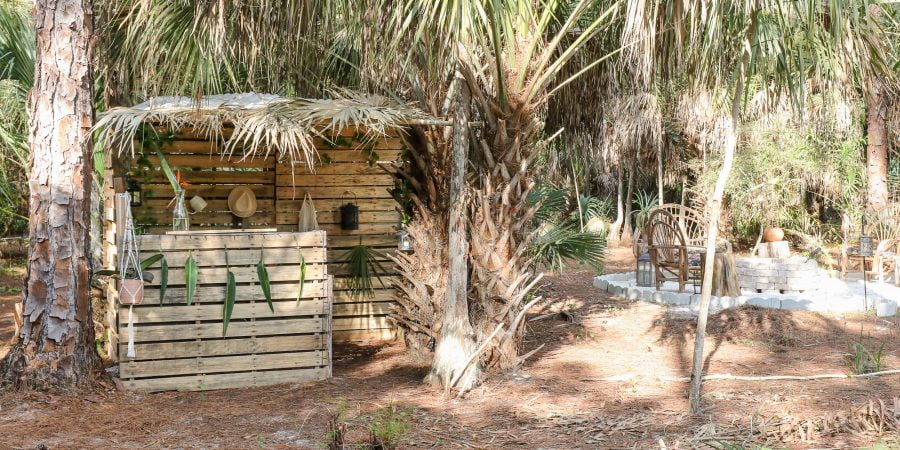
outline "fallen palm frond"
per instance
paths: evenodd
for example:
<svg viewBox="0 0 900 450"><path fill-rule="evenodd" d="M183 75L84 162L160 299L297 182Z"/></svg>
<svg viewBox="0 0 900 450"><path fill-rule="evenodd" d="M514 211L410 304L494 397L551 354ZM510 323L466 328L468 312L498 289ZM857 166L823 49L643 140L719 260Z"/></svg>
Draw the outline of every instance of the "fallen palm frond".
<svg viewBox="0 0 900 450"><path fill-rule="evenodd" d="M389 130L406 127L410 124L434 119L419 110L378 95L363 94L346 90L332 91L333 99L311 99L282 97L275 95L253 93L216 95L195 99L187 97L158 97L133 107L114 108L105 113L95 126L98 141L105 142L117 147L119 151L134 154L133 138L138 135L145 123L154 123L172 130L193 128L194 132L209 140L226 143L221 148L221 156L229 156L240 148L244 158L269 156L270 152L276 152L278 158L294 162L303 162L311 167L317 159L314 138L329 139L328 133L350 128L358 130L362 144L385 136ZM234 129L228 140L223 137L223 129L230 127Z"/></svg>

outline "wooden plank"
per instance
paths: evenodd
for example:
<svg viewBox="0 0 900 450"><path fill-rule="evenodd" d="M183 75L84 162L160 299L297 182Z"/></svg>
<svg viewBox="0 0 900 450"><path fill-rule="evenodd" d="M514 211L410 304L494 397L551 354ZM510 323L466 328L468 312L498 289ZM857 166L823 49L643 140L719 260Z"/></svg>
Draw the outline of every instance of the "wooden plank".
<svg viewBox="0 0 900 450"><path fill-rule="evenodd" d="M349 253L349 249L335 249L330 251L329 249L327 259L329 264L338 265L345 263L348 259ZM372 260L378 261L383 264L389 261L393 261L388 256L392 252L389 250L379 250L382 254L381 256L377 256Z"/></svg>
<svg viewBox="0 0 900 450"><path fill-rule="evenodd" d="M164 209L171 210L171 198L153 198L144 200L143 205L136 209L141 210L146 208L159 210ZM204 198L207 202L207 206L204 212L225 212L229 211L227 199L208 199ZM271 211L275 210L275 202L274 198L264 199L257 198L257 211Z"/></svg>
<svg viewBox="0 0 900 450"><path fill-rule="evenodd" d="M327 368L312 368L308 369L297 369L256 372L244 372L225 374L185 376L179 377L151 378L132 380L122 380L124 386L128 389L152 392L166 391L170 390L191 391L213 390L218 389L264 386L283 383L298 383L325 379L328 375Z"/></svg>
<svg viewBox="0 0 900 450"><path fill-rule="evenodd" d="M391 341L397 339L398 335L396 328L381 328L383 329L363 330L345 330L335 331L332 333L334 342L349 342L372 341Z"/></svg>
<svg viewBox="0 0 900 450"><path fill-rule="evenodd" d="M218 235L192 235L188 236L156 235L142 235L138 237L140 248L164 250L222 249L258 248L263 247L267 249L283 247L315 247L323 245L326 234L320 231L311 231L302 233L292 232L235 234L222 236Z"/></svg>
<svg viewBox="0 0 900 450"><path fill-rule="evenodd" d="M309 247L298 250L297 248L283 248L240 249L227 251L228 262L231 266L256 265L262 257L267 267L280 264L298 264L301 252L307 264L327 262L326 251L324 247ZM189 255L193 255L198 267L225 266L226 250L213 249L192 251L182 250L162 252L170 269L183 267ZM161 252L145 247L140 254L141 260ZM159 263L153 266L158 267Z"/></svg>
<svg viewBox="0 0 900 450"><path fill-rule="evenodd" d="M300 265L283 265L268 267L268 273L271 282L286 281L299 281ZM209 268L201 268L198 272L197 285L209 284L226 283L228 269L224 267L213 267ZM258 275L255 267L231 267L231 271L234 275L236 283L258 282ZM306 280L317 280L326 278L326 268L324 264L306 264ZM184 270L171 270L168 275L168 285L173 286L185 284ZM158 286L160 281L160 269L147 269L154 276L153 282L146 284L150 286Z"/></svg>
<svg viewBox="0 0 900 450"><path fill-rule="evenodd" d="M333 301L335 308L338 304L347 303L372 302L379 302L394 301L396 296L395 290L391 288L385 289L375 289L372 294L361 297L345 290L334 292Z"/></svg>
<svg viewBox="0 0 900 450"><path fill-rule="evenodd" d="M385 170L391 170L392 162L370 164L366 162L335 162L328 164L317 164L311 172L308 166L301 164L296 164L292 166L288 164L277 164L276 171L280 179L282 176L289 180L293 174L294 177L313 175L381 175L386 173Z"/></svg>
<svg viewBox="0 0 900 450"><path fill-rule="evenodd" d="M398 237L392 234L387 235L378 235L357 237L355 236L337 236L329 235L327 239L329 249L330 248L351 247L362 243L369 246L376 247L386 247L397 248L398 242Z"/></svg>
<svg viewBox="0 0 900 450"><path fill-rule="evenodd" d="M326 330L326 326L320 318L293 318L291 319L283 319L230 322L226 337L240 337L274 335L312 333L320 333ZM152 325L135 327L135 342L145 342L178 340L222 338L223 324L218 321L209 323Z"/></svg>
<svg viewBox="0 0 900 450"><path fill-rule="evenodd" d="M349 282L347 278L340 278L334 277L334 287L336 297L340 293L337 291L345 291L349 288L348 283ZM390 286L394 283L398 282L401 277L394 275L393 276L389 275L390 276L382 276L381 279L386 286ZM379 291L379 289L375 289L375 293ZM376 280L375 283L379 283Z"/></svg>
<svg viewBox="0 0 900 450"><path fill-rule="evenodd" d="M399 212L395 210L393 211L360 211L359 217L359 221L361 228L364 224L375 223L390 223L399 226L401 218ZM325 224L340 223L341 219L339 211L318 210L317 213L317 220L319 224ZM286 212L277 215L276 223L280 225L289 224L296 224L298 221L297 212Z"/></svg>
<svg viewBox="0 0 900 450"><path fill-rule="evenodd" d="M173 154L164 150L167 162L173 167L210 168L267 168L274 169L276 164L274 156L264 158L260 156L250 157L245 159L241 156L223 157L219 154ZM159 158L153 154L146 156L153 168L159 166ZM207 144L205 141L176 141L176 143L183 142Z"/></svg>
<svg viewBox="0 0 900 450"><path fill-rule="evenodd" d="M348 142L336 142L333 140L325 140L321 138L315 138L313 141L316 148L321 152L325 150L338 150L351 151L359 153L367 152L370 150L397 149L404 149L402 139L398 138L387 138L377 139L373 142L366 143L365 145L357 141ZM378 152L380 157L380 152Z"/></svg>
<svg viewBox="0 0 900 450"><path fill-rule="evenodd" d="M327 335L321 334L301 335L258 337L231 339L203 340L175 342L153 343L143 343L135 344L135 357L129 360L144 360L232 355L255 353L269 353L295 351L305 349L314 349L321 350L326 348ZM119 345L121 355L127 354L127 344L123 343Z"/></svg>
<svg viewBox="0 0 900 450"><path fill-rule="evenodd" d="M231 356L143 361L125 361L120 364L120 377L128 378L187 375L211 373L238 372L253 370L287 369L322 366L327 364L327 353L319 351L307 351L303 352Z"/></svg>
<svg viewBox="0 0 900 450"><path fill-rule="evenodd" d="M341 186L314 186L276 187L276 195L279 200L302 199L307 192L314 198L332 198L339 199L356 198L361 199L384 198L393 199L391 192L392 186L360 186L349 184Z"/></svg>
<svg viewBox="0 0 900 450"><path fill-rule="evenodd" d="M229 212L203 212L189 215L190 223L192 227L197 227L203 224L226 224L231 225L234 221L234 216ZM171 223L172 219L172 210L146 209L139 209L134 212L134 218L135 222L140 224L147 223L162 224ZM254 215L243 219L244 223L254 226L258 226L274 224L276 217L275 211L266 211L258 210Z"/></svg>
<svg viewBox="0 0 900 450"><path fill-rule="evenodd" d="M389 328L393 327L393 323L385 316L378 316L374 317L354 317L332 318L332 328L334 331L353 330L365 330L383 328Z"/></svg>
<svg viewBox="0 0 900 450"><path fill-rule="evenodd" d="M334 318L345 316L378 315L386 315L392 311L392 306L396 304L392 302L376 302L374 303L353 303L335 304L332 310L332 314Z"/></svg>
<svg viewBox="0 0 900 450"><path fill-rule="evenodd" d="M194 297L194 303L224 303L224 286L208 286L198 285ZM298 288L298 281L292 280L291 282L271 284L270 289L273 300L296 300ZM254 301L265 301L260 285L256 284L250 285L236 285L236 303ZM302 299L325 297L324 280L306 280L302 294ZM167 304L184 304L186 300L186 289L182 287L168 287L162 303ZM155 306L159 306L159 286L146 286L143 304Z"/></svg>
<svg viewBox="0 0 900 450"><path fill-rule="evenodd" d="M366 152L350 149L329 149L322 147L318 147L318 151L320 158L334 162L366 162L370 160L370 154ZM376 150L376 154L379 161L401 161L402 151L398 146L396 150L386 148Z"/></svg>
<svg viewBox="0 0 900 450"><path fill-rule="evenodd" d="M270 184L275 182L275 175L274 171L261 171L257 170L249 171L215 171L201 170L199 171L181 171L181 180L193 184ZM166 176L160 172L151 172L146 179L148 184L153 183L159 184L167 181ZM379 183L369 183L376 186Z"/></svg>
<svg viewBox="0 0 900 450"><path fill-rule="evenodd" d="M185 189L187 199L199 194L207 200L215 198L226 199L233 189L238 186L233 185L219 184L192 184ZM170 202L173 197L174 193L170 184L164 184L146 184L142 186L146 198L156 198L165 199ZM257 200L271 198L275 198L275 190L272 185L247 184L257 197Z"/></svg>
<svg viewBox="0 0 900 450"><path fill-rule="evenodd" d="M395 178L393 175L386 174L382 175L299 175L292 178L288 176L279 177L277 181L277 186L283 187L287 186L308 187L349 186L393 186L395 182Z"/></svg>
<svg viewBox="0 0 900 450"><path fill-rule="evenodd" d="M223 315L223 305L213 304L193 304L189 305L169 305L162 307L155 305L134 308L132 315L135 324L144 324L172 322L221 320ZM292 300L284 301L273 301L273 313L266 302L250 303L236 303L232 315L232 320L259 318L283 318L297 316L324 315L328 313L326 302L320 299L297 301ZM119 312L121 316L127 317L128 308L122 307Z"/></svg>
<svg viewBox="0 0 900 450"><path fill-rule="evenodd" d="M362 211L395 211L399 208L399 204L393 199L376 199L360 198L352 200ZM313 203L317 211L334 211L351 200L336 198L313 198ZM279 199L275 210L278 212L287 212L296 214L302 206L302 199Z"/></svg>

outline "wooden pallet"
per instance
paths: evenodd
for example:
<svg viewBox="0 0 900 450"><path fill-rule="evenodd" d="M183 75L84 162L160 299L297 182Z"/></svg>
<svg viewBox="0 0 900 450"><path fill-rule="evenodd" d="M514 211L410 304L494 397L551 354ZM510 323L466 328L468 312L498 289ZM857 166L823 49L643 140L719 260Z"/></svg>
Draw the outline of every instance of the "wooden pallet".
<svg viewBox="0 0 900 450"><path fill-rule="evenodd" d="M128 307L119 307L118 321L120 376L127 388L145 391L220 389L325 379L331 375L332 285L326 262L326 234L321 231L304 233L278 232L265 233L146 235L138 237L142 259L157 253L164 253L169 267L166 294L161 298L159 263L149 270L155 277L145 288L144 301L130 311ZM223 336L223 313L226 276L229 269L236 277L236 300L227 334ZM193 305L186 305L186 289L183 267L190 253L200 267ZM258 281L256 265L262 254L270 277L274 311L270 310ZM134 341L136 355L132 358L126 357L129 311L135 328ZM306 262L306 279L300 301L297 300L301 252ZM225 266L226 248L229 266Z"/></svg>
<svg viewBox="0 0 900 450"><path fill-rule="evenodd" d="M328 233L328 273L335 276L336 318L342 318L341 326L347 328L334 335L340 340L361 340L393 338L395 327L387 321L386 315L394 301L390 270L383 275L384 287L376 281L377 290L372 297L351 296L343 287L345 278L342 258L353 245L363 243L386 253L396 250L401 219L398 205L391 193L395 179L386 171L402 161L403 141L396 133L369 143L360 143L352 138L360 132L351 128L339 131L328 143L322 139L314 140L321 160L312 170L305 164L276 159L274 155L244 158L240 147L229 157L221 157L222 143L209 140L188 128L175 132L174 140L162 149L170 166L183 169L180 176L187 182L186 197L200 195L209 203L205 211L190 216L192 230L232 229L234 218L228 210L226 197L238 185L250 186L257 198L257 213L243 221L243 228L276 228L282 231L296 231L299 211L305 194L309 193L314 202L320 227ZM171 229L171 212L172 188L160 169L156 155L146 155L151 171L140 180L145 198L143 206L134 209L135 219L144 232L161 234ZM341 230L339 207L351 200L360 208L359 230ZM222 137L228 140L233 130L222 129ZM390 269L389 261L383 261L385 268Z"/></svg>

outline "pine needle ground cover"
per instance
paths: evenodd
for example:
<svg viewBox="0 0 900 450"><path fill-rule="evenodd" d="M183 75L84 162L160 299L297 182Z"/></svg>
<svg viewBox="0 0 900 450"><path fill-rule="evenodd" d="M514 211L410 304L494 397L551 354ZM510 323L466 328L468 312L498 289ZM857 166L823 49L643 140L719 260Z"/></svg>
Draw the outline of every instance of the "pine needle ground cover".
<svg viewBox="0 0 900 450"><path fill-rule="evenodd" d="M694 335L690 319L667 315L659 306L617 301L597 294L590 286L592 270L572 268L566 276L551 276L540 292L547 299L529 312L525 352L542 347L514 374L489 376L485 385L461 399L447 401L419 382L428 368L410 360L402 345L375 344L335 348L335 382L204 392L143 395L118 392L111 383L87 394L63 398L35 392L24 396L0 391L0 445L5 446L191 446L321 448L335 427L343 429L342 440L347 446L371 443L374 429L385 439L398 439L400 448L471 446L477 447L658 448L661 438L668 448L737 445L777 448L897 446L895 397L900 390L900 376L873 379L762 383L737 381L709 382L704 390L708 413L695 418L684 413L684 383L662 382L660 375L685 375L689 369L689 346ZM861 317L828 317L810 313L744 308L710 316L709 347L714 353L708 372L742 374L763 373L800 374L852 371L846 360L855 342L877 352L883 342L885 366L900 368L899 317L877 322ZM632 266L628 249L611 249L606 270L624 270ZM0 330L5 330L9 312L1 310ZM12 277L2 277L3 285L17 283ZM97 421L95 417L116 417L110 421Z"/></svg>

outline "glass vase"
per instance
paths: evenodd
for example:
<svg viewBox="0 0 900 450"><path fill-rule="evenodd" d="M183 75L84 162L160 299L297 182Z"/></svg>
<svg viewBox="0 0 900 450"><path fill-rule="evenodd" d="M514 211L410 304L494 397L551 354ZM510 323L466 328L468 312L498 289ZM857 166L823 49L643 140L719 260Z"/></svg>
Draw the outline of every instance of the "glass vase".
<svg viewBox="0 0 900 450"><path fill-rule="evenodd" d="M174 200L173 219L173 231L189 231L189 218L185 203L185 198L184 191L182 191L176 195Z"/></svg>

